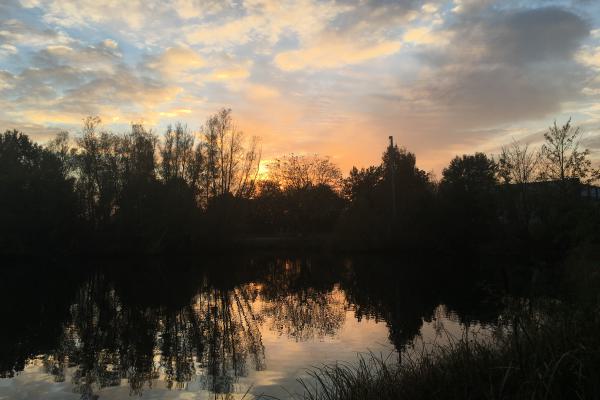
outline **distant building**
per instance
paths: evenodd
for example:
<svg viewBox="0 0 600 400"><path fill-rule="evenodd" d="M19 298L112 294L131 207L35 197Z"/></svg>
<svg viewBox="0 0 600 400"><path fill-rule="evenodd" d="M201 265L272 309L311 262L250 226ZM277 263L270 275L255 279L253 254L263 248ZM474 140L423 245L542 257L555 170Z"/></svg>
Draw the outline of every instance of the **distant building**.
<svg viewBox="0 0 600 400"><path fill-rule="evenodd" d="M596 201L600 201L600 186L582 183L575 179L571 179L563 183L569 192L573 194L578 193L583 198L584 198ZM526 188L533 193L539 193L549 189L553 190L560 187L561 182L557 180L552 181L540 181L530 182L525 185ZM511 184L511 186L518 188L519 184Z"/></svg>

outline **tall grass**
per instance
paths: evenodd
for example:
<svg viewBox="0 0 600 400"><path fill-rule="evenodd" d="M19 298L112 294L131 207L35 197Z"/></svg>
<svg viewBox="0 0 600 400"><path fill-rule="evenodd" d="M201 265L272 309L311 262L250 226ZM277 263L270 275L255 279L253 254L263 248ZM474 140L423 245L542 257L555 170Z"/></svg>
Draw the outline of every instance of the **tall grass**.
<svg viewBox="0 0 600 400"><path fill-rule="evenodd" d="M360 357L358 364L339 364L313 369L308 379L301 380L304 390L303 399L309 400L406 399L600 399L600 310L598 304L578 307L568 306L557 301L546 301L542 303L517 302L509 305L503 318L490 338L461 337L442 345L435 345L424 350L403 353L400 362L393 362L380 356L371 355Z"/></svg>

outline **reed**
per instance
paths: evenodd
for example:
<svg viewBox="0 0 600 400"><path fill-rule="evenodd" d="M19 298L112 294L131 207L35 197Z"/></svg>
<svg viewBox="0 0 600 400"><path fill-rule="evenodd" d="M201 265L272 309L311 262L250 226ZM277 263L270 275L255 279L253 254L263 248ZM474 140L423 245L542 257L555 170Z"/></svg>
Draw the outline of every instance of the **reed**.
<svg viewBox="0 0 600 400"><path fill-rule="evenodd" d="M389 356L370 354L359 356L358 363L327 365L310 370L310 377L300 381L304 389L303 400L412 399L600 399L600 310L598 304L576 307L553 301L531 303L520 301L511 303L490 337L449 337L448 343L426 346L413 344L412 349L403 353L400 360L391 361Z"/></svg>

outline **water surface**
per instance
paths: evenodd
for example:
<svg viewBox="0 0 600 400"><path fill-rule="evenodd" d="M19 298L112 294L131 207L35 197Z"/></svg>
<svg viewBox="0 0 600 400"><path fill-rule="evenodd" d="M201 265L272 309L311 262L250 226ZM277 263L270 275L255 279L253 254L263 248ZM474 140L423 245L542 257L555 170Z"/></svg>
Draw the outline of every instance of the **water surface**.
<svg viewBox="0 0 600 400"><path fill-rule="evenodd" d="M249 256L228 259L186 260L109 260L73 263L63 267L54 264L14 265L4 269L2 308L4 325L0 358L0 399L114 399L132 396L153 399L242 398L246 393L286 398L303 391L298 379L306 379L310 367L337 362L356 362L358 354L372 352L392 360L414 343L448 340L448 335L460 336L468 325L472 332L492 322L498 313L495 304L483 301L486 291L471 276L467 281L448 266L371 257L287 256Z"/></svg>

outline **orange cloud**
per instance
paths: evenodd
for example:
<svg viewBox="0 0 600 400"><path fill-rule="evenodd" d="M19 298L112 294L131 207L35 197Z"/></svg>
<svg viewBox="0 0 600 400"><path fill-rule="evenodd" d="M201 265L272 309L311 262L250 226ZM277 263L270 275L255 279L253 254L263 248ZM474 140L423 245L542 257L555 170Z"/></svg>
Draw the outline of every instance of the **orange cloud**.
<svg viewBox="0 0 600 400"><path fill-rule="evenodd" d="M600 69L600 46L596 47L591 47L587 46L577 53L577 60L581 63L588 66L592 67L596 69Z"/></svg>
<svg viewBox="0 0 600 400"><path fill-rule="evenodd" d="M241 66L236 67L220 69L217 69L212 72L210 76L211 79L221 81L226 81L233 80L244 79L250 76L250 72L247 67Z"/></svg>
<svg viewBox="0 0 600 400"><path fill-rule="evenodd" d="M449 39L447 34L442 33L433 31L428 27L418 27L409 29L404 33L403 37L403 41L423 45L437 45L439 46L448 44Z"/></svg>
<svg viewBox="0 0 600 400"><path fill-rule="evenodd" d="M271 87L264 85L252 84L247 86L246 92L246 96L251 99L256 100L260 100L276 98L280 96L279 91Z"/></svg>
<svg viewBox="0 0 600 400"><path fill-rule="evenodd" d="M401 42L397 41L383 41L375 43L359 43L352 41L336 37L314 43L308 47L280 53L275 57L275 62L278 67L287 71L292 71L306 68L323 69L334 68L350 64L356 64L380 57L388 56L397 52L402 46Z"/></svg>
<svg viewBox="0 0 600 400"><path fill-rule="evenodd" d="M181 78L184 73L188 71L203 67L206 64L203 58L198 55L194 50L184 47L170 47L164 51L161 55L152 60L149 65L152 68L161 72L165 76L175 79Z"/></svg>

